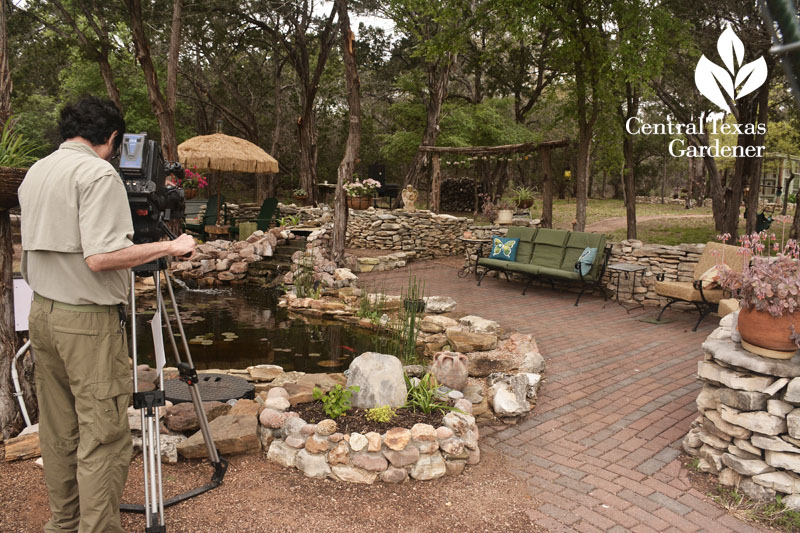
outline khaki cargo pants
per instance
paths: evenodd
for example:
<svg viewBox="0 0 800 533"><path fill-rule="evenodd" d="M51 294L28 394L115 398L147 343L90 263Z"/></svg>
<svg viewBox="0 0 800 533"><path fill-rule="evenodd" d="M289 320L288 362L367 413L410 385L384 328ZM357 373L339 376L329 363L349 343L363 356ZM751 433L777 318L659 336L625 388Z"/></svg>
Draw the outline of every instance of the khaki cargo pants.
<svg viewBox="0 0 800 533"><path fill-rule="evenodd" d="M121 326L117 306L70 306L41 297L37 293L31 308L29 328L35 360L35 377L40 417L40 442L52 516L45 526L45 532L121 532L119 506L128 471L132 448L127 412L132 388L132 371L128 358L126 336Z"/></svg>

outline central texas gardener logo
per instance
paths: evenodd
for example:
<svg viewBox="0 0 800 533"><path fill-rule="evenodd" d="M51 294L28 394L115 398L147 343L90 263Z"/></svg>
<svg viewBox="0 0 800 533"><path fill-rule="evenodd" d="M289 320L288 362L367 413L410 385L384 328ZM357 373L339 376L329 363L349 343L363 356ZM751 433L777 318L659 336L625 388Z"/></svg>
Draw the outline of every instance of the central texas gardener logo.
<svg viewBox="0 0 800 533"><path fill-rule="evenodd" d="M695 82L700 92L723 111L731 113L729 104L756 90L766 81L768 73L767 65L763 56L749 63L742 65L745 51L742 42L729 25L720 36L717 42L717 50L725 68L718 65L711 61L703 55L698 62L695 72Z"/></svg>

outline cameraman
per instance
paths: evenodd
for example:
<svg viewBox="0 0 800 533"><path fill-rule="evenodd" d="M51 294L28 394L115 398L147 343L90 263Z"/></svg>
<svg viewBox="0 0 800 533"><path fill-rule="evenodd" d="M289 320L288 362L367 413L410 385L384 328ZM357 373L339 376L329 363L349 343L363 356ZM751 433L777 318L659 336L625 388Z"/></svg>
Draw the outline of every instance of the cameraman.
<svg viewBox="0 0 800 533"><path fill-rule="evenodd" d="M121 532L119 508L132 451L127 411L132 389L132 372L122 320L130 289L130 268L167 255L181 256L194 250L194 240L186 234L173 241L134 245L132 220L126 192L119 174L109 162L119 149L126 125L120 112L111 101L88 97L66 107L60 112L59 128L63 141L58 150L32 165L18 191L22 212L22 274L35 293L29 320L32 346L36 356L35 377L40 417L40 442L52 516L44 531Z"/></svg>

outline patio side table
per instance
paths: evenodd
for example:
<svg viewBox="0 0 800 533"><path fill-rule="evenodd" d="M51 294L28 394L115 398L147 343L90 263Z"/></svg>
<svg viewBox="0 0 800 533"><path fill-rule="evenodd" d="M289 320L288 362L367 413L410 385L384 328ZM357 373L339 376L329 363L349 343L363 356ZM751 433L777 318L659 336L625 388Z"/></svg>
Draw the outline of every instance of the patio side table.
<svg viewBox="0 0 800 533"><path fill-rule="evenodd" d="M478 255L478 251L483 245L491 242L491 239L485 239L463 238L463 237L459 239L465 243L465 265L459 270L457 274L459 278L465 278L470 273L470 269L474 267L474 273L477 280L478 278L477 266L478 256L475 260L474 265L470 263L470 257L474 249L477 256Z"/></svg>
<svg viewBox="0 0 800 533"><path fill-rule="evenodd" d="M626 307L619 297L621 275L628 281L632 273L631 299L634 299L637 275L642 281L647 267L643 265L628 263L616 263L607 265L607 269L615 288L615 298L613 301L625 309L627 313L635 309L645 307L640 303L631 307ZM603 306L604 309L608 303Z"/></svg>

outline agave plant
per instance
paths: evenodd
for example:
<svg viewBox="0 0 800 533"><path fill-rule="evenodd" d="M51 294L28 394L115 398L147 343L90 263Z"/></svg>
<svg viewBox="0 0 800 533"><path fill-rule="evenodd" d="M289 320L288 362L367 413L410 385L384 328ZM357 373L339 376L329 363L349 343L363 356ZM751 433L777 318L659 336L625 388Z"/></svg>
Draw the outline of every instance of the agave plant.
<svg viewBox="0 0 800 533"><path fill-rule="evenodd" d="M2 133L0 133L0 166L9 167L25 167L36 161L37 157L33 153L40 148L34 143L26 139L19 133L14 131L12 119L8 119L3 126Z"/></svg>

